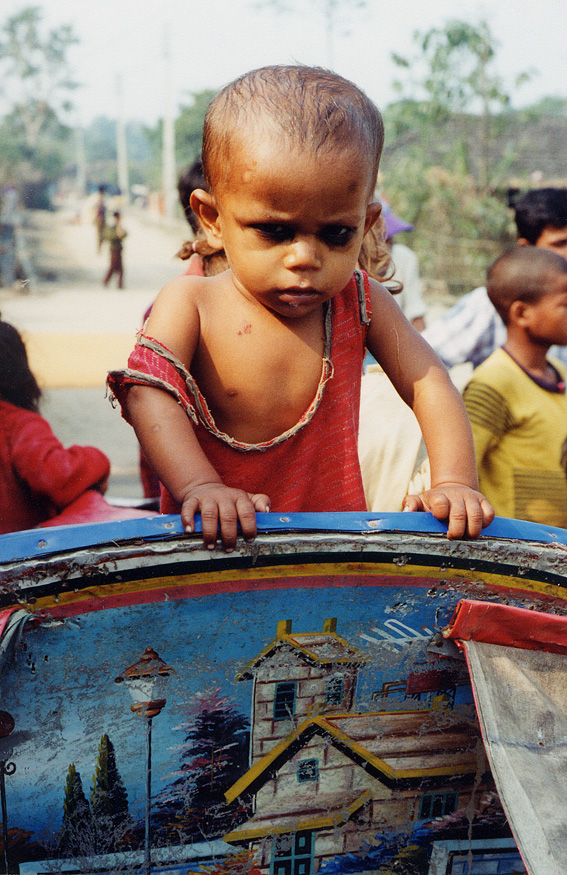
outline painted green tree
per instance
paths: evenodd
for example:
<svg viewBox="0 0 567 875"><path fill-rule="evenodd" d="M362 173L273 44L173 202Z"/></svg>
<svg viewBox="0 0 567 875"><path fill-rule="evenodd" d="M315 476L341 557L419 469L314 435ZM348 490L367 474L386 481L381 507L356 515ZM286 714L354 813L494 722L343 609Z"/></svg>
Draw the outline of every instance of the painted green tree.
<svg viewBox="0 0 567 875"><path fill-rule="evenodd" d="M69 767L65 785L63 807L63 822L58 844L58 849L61 856L68 857L84 856L92 852L93 840L92 822L89 803L84 793L80 774L73 762Z"/></svg>
<svg viewBox="0 0 567 875"><path fill-rule="evenodd" d="M106 733L101 739L95 771L91 796L91 813L95 838L96 853L107 853L117 851L122 845L125 834L131 824L129 812L127 792L117 767L114 747Z"/></svg>

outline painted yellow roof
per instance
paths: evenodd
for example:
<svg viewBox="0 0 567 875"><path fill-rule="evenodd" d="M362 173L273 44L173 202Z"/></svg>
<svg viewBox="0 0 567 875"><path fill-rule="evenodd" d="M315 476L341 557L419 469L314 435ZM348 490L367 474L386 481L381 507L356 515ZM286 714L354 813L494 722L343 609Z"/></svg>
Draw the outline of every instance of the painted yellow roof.
<svg viewBox="0 0 567 875"><path fill-rule="evenodd" d="M288 801L288 809L280 802L272 807L264 806L260 812L256 812L250 819L233 831L222 837L224 841L233 842L255 839L267 835L272 835L331 827L337 827L347 822L353 814L363 806L370 796L370 790L365 790L359 794L342 795L340 799L323 795L302 799L300 807Z"/></svg>
<svg viewBox="0 0 567 875"><path fill-rule="evenodd" d="M417 710L397 712L380 712L321 716L306 720L249 769L224 795L229 803L245 791L252 792L267 781L282 764L289 759L316 734L326 737L347 755L365 766L366 770L388 782L404 779L474 773L478 768L476 748L478 730L469 721L461 720L450 712Z"/></svg>
<svg viewBox="0 0 567 875"><path fill-rule="evenodd" d="M299 654L310 663L325 665L332 664L360 664L366 661L366 655L334 632L320 632L316 633L291 633L282 635L272 640L254 659L247 663L243 670L237 676L237 680L243 680L250 679L258 665L283 647L288 647Z"/></svg>

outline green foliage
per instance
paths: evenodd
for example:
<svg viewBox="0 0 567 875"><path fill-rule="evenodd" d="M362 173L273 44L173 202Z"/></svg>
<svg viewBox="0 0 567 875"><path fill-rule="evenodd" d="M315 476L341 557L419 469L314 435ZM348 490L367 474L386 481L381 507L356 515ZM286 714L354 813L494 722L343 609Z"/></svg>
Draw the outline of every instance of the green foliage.
<svg viewBox="0 0 567 875"><path fill-rule="evenodd" d="M69 24L46 32L43 27L43 10L37 6L29 6L8 18L0 30L0 73L2 77L2 95L5 111L0 123L3 139L7 144L0 165L0 181L8 179L17 183L56 179L67 157L68 129L64 124L64 117L71 107L69 96L76 85L70 77L67 59L68 49L78 41Z"/></svg>
<svg viewBox="0 0 567 875"><path fill-rule="evenodd" d="M500 197L482 192L470 176L437 166L426 168L416 156L410 156L397 162L385 179L385 188L390 202L394 210L415 226L415 232L411 244L419 258L422 275L429 279L445 281L450 291L457 294L469 291L476 286L484 284L487 268L502 251L513 244L514 234L510 211ZM409 179L416 184L408 184Z"/></svg>
<svg viewBox="0 0 567 875"><path fill-rule="evenodd" d="M490 143L493 132L493 116L510 105L510 96L504 89L503 82L494 69L497 45L486 22L482 21L475 25L459 20L451 20L442 28L434 28L425 33L415 32L414 39L417 49L416 56L410 59L393 54L393 60L404 73L404 80L398 80L396 88L407 104L409 99L421 107L419 122L426 144L434 142L438 127L452 118L460 118L467 113L478 113L478 120L474 130L463 127L461 152L464 172L475 173L484 194L489 190L491 173ZM469 167L467 159L470 143L474 137L480 153L477 168ZM526 82L530 74L524 72L518 79Z"/></svg>
<svg viewBox="0 0 567 875"><path fill-rule="evenodd" d="M100 184L117 185L117 121L104 116L98 116L84 130L84 144L87 169L87 181L92 189L96 189ZM148 129L142 124L137 122L127 122L125 131L127 144L129 180L131 184L139 183L148 184L155 181L155 187L160 187L159 166L154 167L154 160L158 164L160 156L154 154Z"/></svg>
<svg viewBox="0 0 567 875"><path fill-rule="evenodd" d="M201 151L202 133L205 114L208 106L216 92L209 90L191 94L192 101L189 105L181 107L176 123L175 139L176 161L178 167L189 166L199 156Z"/></svg>
<svg viewBox="0 0 567 875"><path fill-rule="evenodd" d="M409 73L409 79L405 84L398 80L397 87L402 94L408 91L421 93L428 103L433 119L447 118L449 114L473 110L481 105L485 108L495 105L499 107L509 105L509 95L504 92L501 78L491 70L496 54L496 44L486 22L482 21L476 26L460 20L449 21L443 28L434 28L425 33L417 32L413 36L417 47L417 55L410 60L393 54L394 63Z"/></svg>
<svg viewBox="0 0 567 875"><path fill-rule="evenodd" d="M415 33L416 55L410 58L393 56L401 75L396 87L401 98L385 111L386 145L382 168L384 190L395 211L413 224L417 232L411 243L419 257L422 274L429 279L445 281L452 292L461 293L484 283L487 268L497 255L514 241L514 232L504 194L498 190L505 186L513 156L510 151L493 145L505 133L510 113L502 113L510 104L511 99L495 69L497 46L485 21L475 24L452 19L443 27Z"/></svg>

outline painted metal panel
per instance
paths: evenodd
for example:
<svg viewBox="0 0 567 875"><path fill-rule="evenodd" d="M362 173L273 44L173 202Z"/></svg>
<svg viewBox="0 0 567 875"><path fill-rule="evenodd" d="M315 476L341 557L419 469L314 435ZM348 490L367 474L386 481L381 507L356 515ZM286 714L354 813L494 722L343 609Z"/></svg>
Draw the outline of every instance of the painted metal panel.
<svg viewBox="0 0 567 875"><path fill-rule="evenodd" d="M177 517L26 532L0 537L1 709L15 721L0 720L0 760L4 767L8 843L2 850L10 872L179 871L280 873L399 871L421 875L451 871L469 850L480 862L507 865L516 852L481 743L466 665L454 645L440 637L461 598L480 599L567 615L566 532L499 519L478 542L448 542L441 524L422 514L261 515L258 539L230 554L202 549L198 536L184 536ZM133 681L143 705L133 712L127 685ZM151 812L147 812L148 752L151 756ZM165 689L143 694L146 681L165 683ZM512 871L525 871L517 856Z"/></svg>

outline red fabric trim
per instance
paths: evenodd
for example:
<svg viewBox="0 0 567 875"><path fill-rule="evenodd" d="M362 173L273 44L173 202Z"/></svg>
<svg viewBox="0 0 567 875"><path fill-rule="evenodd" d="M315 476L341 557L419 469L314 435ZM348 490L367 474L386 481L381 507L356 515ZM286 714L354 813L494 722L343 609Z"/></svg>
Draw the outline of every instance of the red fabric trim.
<svg viewBox="0 0 567 875"><path fill-rule="evenodd" d="M40 524L40 528L71 525L85 524L106 521L117 521L127 519L144 518L158 515L157 513L149 510L124 507L116 507L107 502L101 494L94 490L88 490L72 502L58 515Z"/></svg>
<svg viewBox="0 0 567 875"><path fill-rule="evenodd" d="M15 611L20 610L19 606L18 608L14 608L5 610L0 612L0 638L3 636L5 629L10 617Z"/></svg>
<svg viewBox="0 0 567 875"><path fill-rule="evenodd" d="M481 601L460 600L448 625L442 632L443 637L463 641L470 640L530 650L536 650L567 655L567 617L549 614L511 606Z"/></svg>

